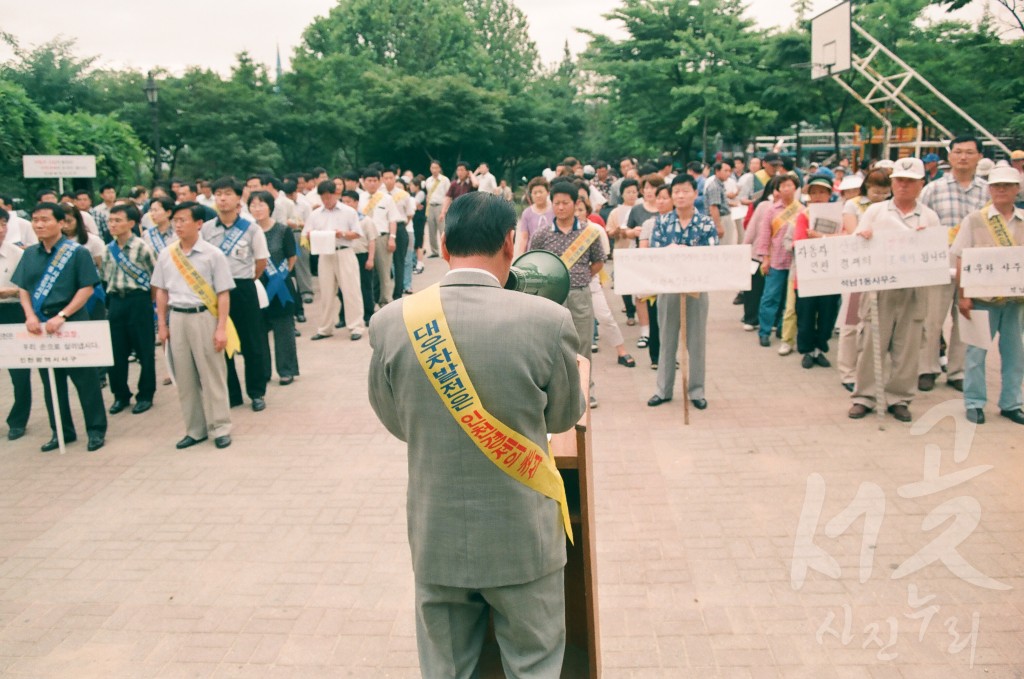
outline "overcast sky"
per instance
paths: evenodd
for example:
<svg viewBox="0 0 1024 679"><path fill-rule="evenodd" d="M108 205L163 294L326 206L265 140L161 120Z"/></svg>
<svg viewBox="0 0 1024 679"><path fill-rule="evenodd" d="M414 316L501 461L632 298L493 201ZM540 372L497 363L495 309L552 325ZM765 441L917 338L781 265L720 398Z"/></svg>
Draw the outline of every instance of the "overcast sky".
<svg viewBox="0 0 1024 679"><path fill-rule="evenodd" d="M173 2L154 2L150 0L48 0L38 5L20 0L0 0L0 30L14 34L23 46L42 44L59 34L76 39L79 56L99 56L99 66L129 67L144 71L157 66L180 73L186 66L200 64L227 74L238 52L246 49L258 61L274 67L275 46L279 44L284 68L305 27L317 16L325 15L337 0L244 0L177 0ZM619 4L618 0L513 0L527 15L532 36L545 64L559 60L566 39L574 53L584 49L587 40L575 30L581 28L616 35L619 27L601 17ZM789 25L794 19L789 0L751 0L748 15L763 26ZM836 0L816 0L815 13L834 5ZM0 47L0 60L6 60L12 53L5 47Z"/></svg>

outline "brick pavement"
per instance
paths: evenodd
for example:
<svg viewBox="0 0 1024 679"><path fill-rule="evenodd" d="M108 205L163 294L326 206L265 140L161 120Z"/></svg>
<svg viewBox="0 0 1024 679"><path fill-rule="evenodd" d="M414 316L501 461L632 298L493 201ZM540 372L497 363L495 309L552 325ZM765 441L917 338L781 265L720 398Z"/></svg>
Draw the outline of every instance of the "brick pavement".
<svg viewBox="0 0 1024 679"><path fill-rule="evenodd" d="M730 294L712 295L707 389L710 406L683 427L681 400L648 409L655 382L644 351L632 350L639 368L620 368L606 345L594 358L601 405L593 414L601 633L605 677L847 678L1024 677L1024 513L1021 430L989 409L989 421L961 443L965 457L954 459L954 439L969 429L947 418L920 436L890 418L881 432L873 419L847 420L848 399L833 369L801 370L798 356L780 357L740 329ZM184 431L172 388L159 388L152 412L112 416L107 447L91 455L77 442L64 457L37 451L48 435L39 385L27 437L0 445L0 677L269 677L418 677L412 610L412 585L404 517L404 448L378 425L364 395L369 344L340 337L311 345L309 323L299 341L302 376L290 387L271 386L265 413L234 409L234 446L221 452L206 444L179 452L172 446ZM915 420L952 398L951 412L963 413L959 394L941 385L912 404ZM942 534L951 545L940 560L913 569L912 556ZM794 584L794 547L800 534L815 562ZM923 485L928 446L937 446L942 479ZM445 264L430 259L417 287L438 279ZM10 407L10 381L2 377L0 412ZM825 489L819 518L815 515L817 488ZM621 325L632 348L638 331Z"/></svg>

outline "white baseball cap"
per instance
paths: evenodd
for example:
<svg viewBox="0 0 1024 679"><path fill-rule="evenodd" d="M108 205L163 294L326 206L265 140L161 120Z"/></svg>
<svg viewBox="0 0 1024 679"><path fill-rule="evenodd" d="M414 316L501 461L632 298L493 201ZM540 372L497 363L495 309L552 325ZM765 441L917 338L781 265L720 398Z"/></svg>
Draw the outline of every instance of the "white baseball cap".
<svg viewBox="0 0 1024 679"><path fill-rule="evenodd" d="M902 178L920 180L925 179L925 169L922 160L914 157L901 158L894 162L893 171L891 175L892 179Z"/></svg>
<svg viewBox="0 0 1024 679"><path fill-rule="evenodd" d="M863 183L863 178L857 174L850 174L852 175L845 176L840 183L838 189L841 193L846 191L860 189Z"/></svg>
<svg viewBox="0 0 1024 679"><path fill-rule="evenodd" d="M1019 186L1022 182L1022 175L1017 169L1010 166L1000 166L992 169L988 176L988 184L1016 184Z"/></svg>
<svg viewBox="0 0 1024 679"><path fill-rule="evenodd" d="M993 160L986 158L982 158L978 163L976 169L976 174L983 178L988 177L995 165Z"/></svg>
<svg viewBox="0 0 1024 679"><path fill-rule="evenodd" d="M890 159L883 159L876 162L872 169L893 169L895 165L894 161Z"/></svg>

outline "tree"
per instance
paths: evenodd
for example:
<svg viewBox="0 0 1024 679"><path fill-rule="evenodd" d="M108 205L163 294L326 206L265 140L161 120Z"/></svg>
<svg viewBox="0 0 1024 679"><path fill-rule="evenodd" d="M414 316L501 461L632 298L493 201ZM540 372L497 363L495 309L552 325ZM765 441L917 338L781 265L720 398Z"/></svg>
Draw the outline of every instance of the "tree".
<svg viewBox="0 0 1024 679"><path fill-rule="evenodd" d="M0 188L7 193L21 187L21 183L17 178L22 177L22 156L46 154L53 145L52 132L45 119L43 111L31 100L23 88L16 84L0 79L0 130L4 130L0 136Z"/></svg>
<svg viewBox="0 0 1024 679"><path fill-rule="evenodd" d="M1024 33L1024 0L995 0L996 4L1004 9L1017 29ZM974 0L931 0L931 4L945 8L949 13L963 8L971 4Z"/></svg>
<svg viewBox="0 0 1024 679"><path fill-rule="evenodd" d="M95 96L90 80L90 72L96 57L80 58L73 53L75 41L60 36L30 50L22 48L15 38L8 34L0 34L1 39L14 51L14 60L0 65L0 77L21 86L42 110L64 113L91 109L95 104Z"/></svg>
<svg viewBox="0 0 1024 679"><path fill-rule="evenodd" d="M138 174L138 165L145 159L142 147L132 128L127 124L109 116L102 116L85 113L65 113L51 112L43 115L52 132L53 143L48 152L57 155L93 155L96 159L97 175L115 184L124 185L131 183Z"/></svg>

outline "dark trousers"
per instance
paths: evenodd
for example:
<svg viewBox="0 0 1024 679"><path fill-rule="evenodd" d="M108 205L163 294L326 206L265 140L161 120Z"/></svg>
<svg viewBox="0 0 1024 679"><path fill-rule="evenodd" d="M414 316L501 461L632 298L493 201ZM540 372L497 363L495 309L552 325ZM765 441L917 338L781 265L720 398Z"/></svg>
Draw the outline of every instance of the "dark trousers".
<svg viewBox="0 0 1024 679"><path fill-rule="evenodd" d="M230 317L239 336L245 367L246 394L252 399L265 397L266 389L266 371L265 364L268 358L264 355L267 339L254 281L250 279L235 279L236 286L230 293ZM230 404L241 405L243 398L233 356L227 359L227 379Z"/></svg>
<svg viewBox="0 0 1024 679"><path fill-rule="evenodd" d="M743 324L758 326L759 321L758 317L761 299L764 288L764 277L759 268L751 277L751 290L747 291L743 293L744 306Z"/></svg>
<svg viewBox="0 0 1024 679"><path fill-rule="evenodd" d="M392 299L401 299L404 291L404 279L406 254L409 246L409 235L404 222L399 222L397 226L396 241L396 248L393 254L394 290L392 295Z"/></svg>
<svg viewBox="0 0 1024 679"><path fill-rule="evenodd" d="M827 295L812 297L801 297L797 288L796 295L797 331L797 349L799 353L806 354L818 349L824 353L828 352L828 343L831 338L841 303L841 295Z"/></svg>
<svg viewBox="0 0 1024 679"><path fill-rule="evenodd" d="M110 326L114 364L109 373L109 383L115 399L127 403L132 396L128 382L129 357L133 351L138 359L140 370L136 396L136 401L152 401L156 389L155 361L152 302L150 293L146 291L120 296L114 293L108 293L108 319Z"/></svg>
<svg viewBox="0 0 1024 679"><path fill-rule="evenodd" d="M31 369L25 369L9 369L10 378L14 393L14 402L6 420L9 428L25 429L31 410ZM23 330L25 319L24 311L18 302L12 303L0 303L0 324L12 324L20 326L18 330Z"/></svg>
<svg viewBox="0 0 1024 679"><path fill-rule="evenodd" d="M658 318L658 309L656 301L647 301L646 303L648 308L650 324L650 329L648 343L649 356L652 364L657 364L659 360L660 346L660 340Z"/></svg>
<svg viewBox="0 0 1024 679"><path fill-rule="evenodd" d="M622 297L626 311L627 318L631 319L635 317L636 312L636 308L633 297L632 295L622 295Z"/></svg>
<svg viewBox="0 0 1024 679"><path fill-rule="evenodd" d="M107 425L107 421L98 371L94 366L83 368L54 368L58 402L65 439L78 438L72 417L69 403L67 381L69 377L76 389L83 412L87 434L105 436ZM43 382L45 402L51 431L56 435L56 427L49 378L47 369L40 369L39 372Z"/></svg>
<svg viewBox="0 0 1024 679"><path fill-rule="evenodd" d="M279 377L294 377L299 375L295 336L295 320L293 316L286 314L269 315L264 311L264 323L267 333L267 343L265 347L267 359L265 363L265 381L270 382L272 369L269 350L269 336L272 332L274 348L273 362L276 366Z"/></svg>
<svg viewBox="0 0 1024 679"><path fill-rule="evenodd" d="M375 286L377 279L375 271L368 271L365 266L369 257L369 253L357 253L356 255L359 266L360 281L363 303L364 324L368 325L374 310L375 290Z"/></svg>

